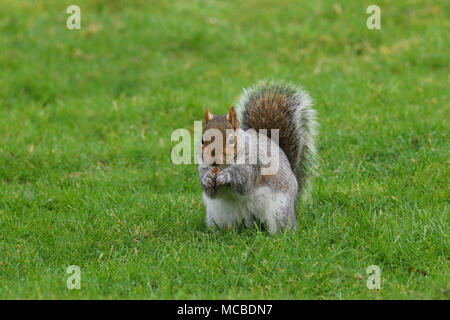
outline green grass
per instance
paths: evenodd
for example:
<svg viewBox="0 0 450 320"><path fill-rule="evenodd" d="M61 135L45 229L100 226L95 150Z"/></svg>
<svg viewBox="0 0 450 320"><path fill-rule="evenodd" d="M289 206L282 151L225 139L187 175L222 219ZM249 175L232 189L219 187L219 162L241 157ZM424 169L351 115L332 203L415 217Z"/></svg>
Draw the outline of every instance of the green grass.
<svg viewBox="0 0 450 320"><path fill-rule="evenodd" d="M0 6L0 298L55 299L129 298L148 299L184 298L347 299L449 299L449 142L449 1L443 1L224 1L127 1L95 0L34 1L2 0ZM252 229L236 233L207 231L196 166L171 164L171 132L177 128L193 128L193 120L202 120L205 105L216 113L224 113L237 97L242 88L264 78L286 80L303 85L315 99L320 121L319 155L320 161L319 175L315 178L311 203L298 206L298 232L273 235ZM66 7L74 2L82 8L82 30L66 29ZM375 3L381 7L382 30L366 29L366 6ZM81 290L66 289L66 267L77 264L82 269ZM382 290L368 290L366 268L372 264L381 267Z"/></svg>

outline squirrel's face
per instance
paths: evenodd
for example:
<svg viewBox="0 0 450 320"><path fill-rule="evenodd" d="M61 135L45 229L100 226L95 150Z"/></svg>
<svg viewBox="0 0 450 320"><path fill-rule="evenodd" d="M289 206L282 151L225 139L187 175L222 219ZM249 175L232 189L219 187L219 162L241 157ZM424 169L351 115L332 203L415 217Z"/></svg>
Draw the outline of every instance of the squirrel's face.
<svg viewBox="0 0 450 320"><path fill-rule="evenodd" d="M205 125L202 137L202 156L205 163L212 166L219 166L233 163L237 155L237 135L238 123L236 114L233 107L231 107L227 115L219 116L213 116L210 112L208 108L206 108L205 117Z"/></svg>

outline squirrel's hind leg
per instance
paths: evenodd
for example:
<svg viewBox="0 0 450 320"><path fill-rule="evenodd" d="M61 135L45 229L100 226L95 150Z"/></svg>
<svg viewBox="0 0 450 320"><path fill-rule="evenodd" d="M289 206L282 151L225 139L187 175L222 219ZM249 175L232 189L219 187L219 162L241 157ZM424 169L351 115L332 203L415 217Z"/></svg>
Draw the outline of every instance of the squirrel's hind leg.
<svg viewBox="0 0 450 320"><path fill-rule="evenodd" d="M281 201L277 207L272 209L272 213L267 215L266 221L269 232L272 233L282 232L287 229L288 230L297 231L296 210L296 196L288 196L286 201Z"/></svg>

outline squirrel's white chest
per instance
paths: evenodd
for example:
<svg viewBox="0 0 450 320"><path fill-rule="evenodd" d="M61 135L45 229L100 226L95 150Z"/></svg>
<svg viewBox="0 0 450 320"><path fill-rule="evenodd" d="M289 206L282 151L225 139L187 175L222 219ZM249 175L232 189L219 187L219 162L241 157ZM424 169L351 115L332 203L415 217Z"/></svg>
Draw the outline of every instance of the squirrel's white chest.
<svg viewBox="0 0 450 320"><path fill-rule="evenodd" d="M287 195L282 193L274 192L267 186L263 186L256 189L252 192L244 196L237 194L231 190L227 189L221 191L217 198L211 198L203 192L203 197L205 202L207 215L206 219L209 226L217 225L221 228L236 226L243 224L248 227L253 225L254 221L257 220L267 224L270 232L275 232L278 225L279 218L283 210L287 206L288 200Z"/></svg>

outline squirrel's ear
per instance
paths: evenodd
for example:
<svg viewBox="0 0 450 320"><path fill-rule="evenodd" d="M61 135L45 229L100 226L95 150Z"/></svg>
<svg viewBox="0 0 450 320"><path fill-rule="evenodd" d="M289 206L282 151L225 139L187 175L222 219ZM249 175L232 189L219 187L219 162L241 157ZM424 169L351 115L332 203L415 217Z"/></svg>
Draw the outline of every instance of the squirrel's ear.
<svg viewBox="0 0 450 320"><path fill-rule="evenodd" d="M228 113L227 114L227 120L232 124L234 129L237 129L238 127L238 123L237 116L236 114L233 106L231 106Z"/></svg>
<svg viewBox="0 0 450 320"><path fill-rule="evenodd" d="M205 122L208 123L212 118L213 120L213 116L210 112L208 107L207 106L205 113Z"/></svg>

